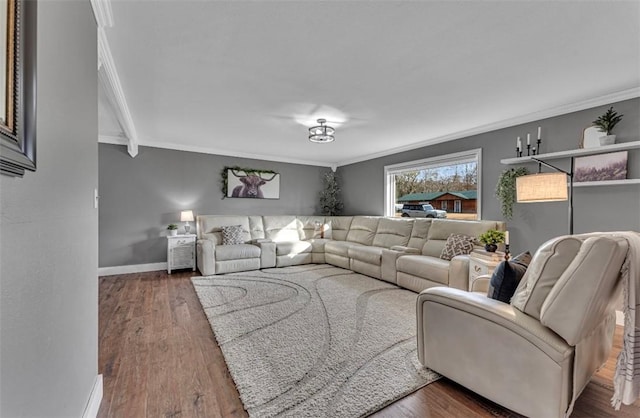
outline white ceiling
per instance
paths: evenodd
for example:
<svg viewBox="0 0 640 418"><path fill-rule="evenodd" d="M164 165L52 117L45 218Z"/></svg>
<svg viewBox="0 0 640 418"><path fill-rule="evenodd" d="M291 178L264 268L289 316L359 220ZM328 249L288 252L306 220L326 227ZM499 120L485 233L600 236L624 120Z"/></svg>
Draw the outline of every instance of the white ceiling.
<svg viewBox="0 0 640 418"><path fill-rule="evenodd" d="M340 165L536 119L567 111L640 95L640 2L512 1L493 2L443 1L136 1L112 0L113 27L104 29L139 143L143 145L327 166ZM125 135L106 93L100 92L100 141L117 143ZM336 142L316 145L307 140L307 129L318 118L326 118L336 129Z"/></svg>

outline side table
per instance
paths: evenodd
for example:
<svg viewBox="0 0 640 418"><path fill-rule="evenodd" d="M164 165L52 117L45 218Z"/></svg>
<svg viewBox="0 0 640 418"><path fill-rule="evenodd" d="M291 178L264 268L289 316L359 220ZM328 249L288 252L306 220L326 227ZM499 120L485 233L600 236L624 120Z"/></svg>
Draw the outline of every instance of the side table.
<svg viewBox="0 0 640 418"><path fill-rule="evenodd" d="M196 269L195 250L196 238L196 234L182 234L184 235L167 236L167 270L170 275L173 270L187 268L191 268L194 272Z"/></svg>
<svg viewBox="0 0 640 418"><path fill-rule="evenodd" d="M491 260L484 257L481 257L473 251L470 255L469 262L469 290L473 289L473 284L478 276L485 275L492 275L497 265L502 261L498 255L497 255Z"/></svg>

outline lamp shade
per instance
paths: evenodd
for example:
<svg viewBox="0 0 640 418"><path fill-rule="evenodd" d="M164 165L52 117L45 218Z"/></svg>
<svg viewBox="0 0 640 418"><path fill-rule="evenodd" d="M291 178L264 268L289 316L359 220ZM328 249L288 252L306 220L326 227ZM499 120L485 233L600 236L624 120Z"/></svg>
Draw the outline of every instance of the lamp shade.
<svg viewBox="0 0 640 418"><path fill-rule="evenodd" d="M568 200L567 176L564 172L556 172L552 173L543 173L521 176L516 178L516 184L517 202L525 203L559 201L564 201Z"/></svg>
<svg viewBox="0 0 640 418"><path fill-rule="evenodd" d="M188 210L186 211L182 211L180 217L180 221L183 222L187 222L194 221L193 211L192 210Z"/></svg>

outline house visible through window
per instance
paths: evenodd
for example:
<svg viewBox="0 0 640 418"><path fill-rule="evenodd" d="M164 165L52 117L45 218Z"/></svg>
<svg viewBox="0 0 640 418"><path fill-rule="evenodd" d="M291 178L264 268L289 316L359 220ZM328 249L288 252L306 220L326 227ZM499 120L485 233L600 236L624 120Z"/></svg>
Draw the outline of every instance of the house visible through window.
<svg viewBox="0 0 640 418"><path fill-rule="evenodd" d="M435 208L447 211L447 219L481 219L480 189L481 161L481 149L474 150L392 165L385 167L385 216L418 216L401 208L406 205L413 205L430 204Z"/></svg>

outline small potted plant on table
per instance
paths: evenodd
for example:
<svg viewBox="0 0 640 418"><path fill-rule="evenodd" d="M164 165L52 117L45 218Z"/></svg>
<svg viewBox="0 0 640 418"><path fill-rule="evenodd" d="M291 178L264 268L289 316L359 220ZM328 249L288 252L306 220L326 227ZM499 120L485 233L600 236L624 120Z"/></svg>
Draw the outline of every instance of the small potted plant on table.
<svg viewBox="0 0 640 418"><path fill-rule="evenodd" d="M178 228L177 224L169 224L167 228L168 231L170 236L176 236L178 233Z"/></svg>
<svg viewBox="0 0 640 418"><path fill-rule="evenodd" d="M492 229L487 231L479 236L478 239L481 243L485 244L485 250L489 252L495 252L497 249L497 244L504 242L505 238L505 234L504 232Z"/></svg>

